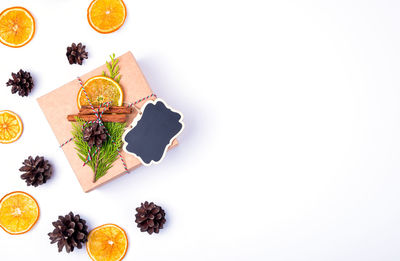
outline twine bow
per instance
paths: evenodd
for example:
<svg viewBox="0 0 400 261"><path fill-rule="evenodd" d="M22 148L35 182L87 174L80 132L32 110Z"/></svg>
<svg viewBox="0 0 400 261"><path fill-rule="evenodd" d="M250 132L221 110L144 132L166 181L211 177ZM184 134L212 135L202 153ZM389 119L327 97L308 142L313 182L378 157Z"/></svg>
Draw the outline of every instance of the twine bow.
<svg viewBox="0 0 400 261"><path fill-rule="evenodd" d="M113 144L116 144L115 141L108 131L104 124L102 120L103 113L111 106L112 102L106 102L102 104L96 109L91 102L87 93L84 87L82 80L78 77L77 79L83 91L90 106L94 113L96 120L92 121L85 122L82 127L82 131L88 124L98 123L99 125L104 126L106 135L108 136ZM158 97L154 94L152 94L147 96L132 103L128 104L128 107L133 107L141 114L140 109L136 105L139 103L152 97ZM125 173L129 172L125 161L120 151L120 148L117 148L117 152L120 159L124 167ZM84 167L92 158L91 147L89 147L88 154L85 161L83 164ZM60 148L73 140L73 137L60 145ZM99 152L99 147L96 146L96 149L93 156Z"/></svg>

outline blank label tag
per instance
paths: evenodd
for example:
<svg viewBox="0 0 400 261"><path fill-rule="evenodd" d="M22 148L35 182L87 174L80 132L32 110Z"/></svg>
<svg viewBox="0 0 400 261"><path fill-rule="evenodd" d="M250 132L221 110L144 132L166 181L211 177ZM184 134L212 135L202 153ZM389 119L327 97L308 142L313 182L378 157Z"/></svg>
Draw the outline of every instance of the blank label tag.
<svg viewBox="0 0 400 261"><path fill-rule="evenodd" d="M124 143L123 148L126 152L135 156L140 160L142 164L148 166L154 163L157 164L164 158L167 150L174 140L182 131L184 127L183 116L180 112L170 108L162 99L156 99L156 100L146 102L141 109L142 114L138 114L132 123L132 128L125 131L122 139Z"/></svg>

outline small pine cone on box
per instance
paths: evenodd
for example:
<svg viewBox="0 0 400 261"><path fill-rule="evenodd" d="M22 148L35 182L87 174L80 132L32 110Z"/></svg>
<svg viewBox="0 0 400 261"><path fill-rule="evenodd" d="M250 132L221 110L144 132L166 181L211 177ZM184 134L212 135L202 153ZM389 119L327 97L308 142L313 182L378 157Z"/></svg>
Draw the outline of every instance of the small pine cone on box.
<svg viewBox="0 0 400 261"><path fill-rule="evenodd" d="M88 232L88 228L85 220L81 219L79 215L75 215L71 212L64 216L59 216L58 220L52 223L55 228L52 232L48 234L52 244L57 243L58 248L58 252L62 251L64 247L67 253L73 252L75 247L79 249L83 248L83 244L87 242Z"/></svg>
<svg viewBox="0 0 400 261"><path fill-rule="evenodd" d="M21 175L21 179L25 180L28 186L32 186L36 187L43 184L47 182L47 180L51 178L52 174L52 167L49 163L48 160L45 160L44 157L37 156L34 158L31 156L29 156L28 159L24 160L23 165L19 170L25 173Z"/></svg>
<svg viewBox="0 0 400 261"><path fill-rule="evenodd" d="M97 123L93 123L92 125L86 127L83 131L83 140L87 142L90 147L94 146L101 147L106 140L107 138L106 130L104 126Z"/></svg>
<svg viewBox="0 0 400 261"><path fill-rule="evenodd" d="M72 44L70 47L67 47L67 51L66 55L70 64L77 64L82 65L83 60L88 58L88 52L86 52L86 46L81 43L77 44L73 43Z"/></svg>
<svg viewBox="0 0 400 261"><path fill-rule="evenodd" d="M23 96L21 97L28 96L34 86L33 79L30 73L31 72L24 71L21 69L16 73L12 73L12 79L9 79L7 83L5 84L8 86L12 86L11 91L12 95L18 92L18 95Z"/></svg>
<svg viewBox="0 0 400 261"><path fill-rule="evenodd" d="M147 201L143 203L142 202L140 207L136 208L137 214L135 215L136 219L135 221L138 225L136 226L139 227L141 232L147 232L150 234L155 233L159 233L159 230L162 229L166 221L165 216L166 215L164 210L159 206L158 206L152 202L148 203Z"/></svg>

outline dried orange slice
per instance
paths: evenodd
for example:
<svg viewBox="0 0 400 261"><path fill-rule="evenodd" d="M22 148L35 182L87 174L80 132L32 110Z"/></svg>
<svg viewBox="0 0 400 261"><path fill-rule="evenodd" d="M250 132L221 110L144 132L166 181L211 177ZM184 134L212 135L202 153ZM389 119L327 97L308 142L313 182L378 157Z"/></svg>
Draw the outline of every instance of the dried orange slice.
<svg viewBox="0 0 400 261"><path fill-rule="evenodd" d="M119 29L124 23L126 18L127 12L125 4L122 0L93 0L88 8L87 16L90 26L98 32L104 34L111 33Z"/></svg>
<svg viewBox="0 0 400 261"><path fill-rule="evenodd" d="M105 76L95 76L86 81L83 86L93 106L97 106L103 103L111 101L113 106L121 106L123 103L123 92L121 86L117 82L110 78ZM77 102L79 110L83 106L88 106L89 103L85 94L82 88L78 91Z"/></svg>
<svg viewBox="0 0 400 261"><path fill-rule="evenodd" d="M23 129L23 125L21 120L19 116L13 112L7 110L5 111L0 111L0 143L10 143L14 142L19 139L22 133Z"/></svg>
<svg viewBox="0 0 400 261"><path fill-rule="evenodd" d="M0 226L8 233L13 235L22 234L27 232L34 226L37 221L39 217L40 213L39 207L35 199L30 195L24 192L19 191L10 193L3 197L0 201Z"/></svg>
<svg viewBox="0 0 400 261"><path fill-rule="evenodd" d="M0 13L0 42L10 47L18 48L23 46L30 42L34 35L35 31L35 21L33 17L29 11L22 7L12 7L7 9Z"/></svg>
<svg viewBox="0 0 400 261"><path fill-rule="evenodd" d="M124 230L118 226L113 224L107 224L101 226L94 229L89 233L87 245L86 244L87 251L92 260L97 261L117 261L121 260L125 257L128 247L128 241L127 236Z"/></svg>

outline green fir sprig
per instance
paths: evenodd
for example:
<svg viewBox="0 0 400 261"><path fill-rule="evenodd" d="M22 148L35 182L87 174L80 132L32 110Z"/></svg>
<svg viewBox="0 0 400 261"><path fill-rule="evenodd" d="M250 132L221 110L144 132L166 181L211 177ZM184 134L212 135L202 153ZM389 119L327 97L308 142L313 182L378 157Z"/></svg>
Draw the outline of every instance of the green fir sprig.
<svg viewBox="0 0 400 261"><path fill-rule="evenodd" d="M115 58L115 54L111 54L113 55L110 55L111 60L110 62L106 62L106 65L109 71L109 76L104 70L102 74L104 76L105 76L109 77L113 79L117 82L119 83L120 79L121 79L121 75L119 75L119 71L120 69L118 63L119 61L120 60Z"/></svg>
<svg viewBox="0 0 400 261"><path fill-rule="evenodd" d="M122 140L122 136L124 132L126 124L124 123L120 123L106 122L104 124L111 137L112 138L108 137L106 141L103 145L98 151L96 155L94 154L96 149L95 147L91 147L91 158L93 159L86 164L90 166L94 173L94 181L96 181L107 173L109 169L113 166L113 164L118 158L118 149L120 149L123 143ZM89 152L89 146L87 142L83 140L83 133L82 128L85 123L86 122L76 117L76 123L72 123L73 128L72 133L75 143L75 147L77 151L79 157L84 163L86 159Z"/></svg>
<svg viewBox="0 0 400 261"><path fill-rule="evenodd" d="M75 123L71 123L73 128L72 133L75 143L75 148L80 159L85 163L89 150L91 155L91 159L87 164L94 171L94 182L108 173L113 164L118 158L118 150L123 146L122 138L126 125L125 123L120 123L106 122L104 125L111 137L107 137L106 141L95 155L96 147L90 148L87 142L83 140L83 126L86 122L77 117ZM110 55L111 61L105 63L109 71L109 76L104 70L102 75L114 79L118 84L122 76L118 74L120 69L118 63L120 59L116 59L115 54Z"/></svg>

